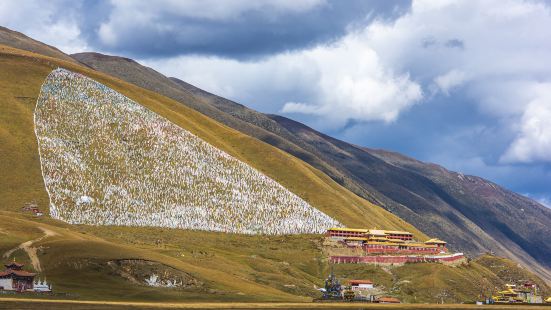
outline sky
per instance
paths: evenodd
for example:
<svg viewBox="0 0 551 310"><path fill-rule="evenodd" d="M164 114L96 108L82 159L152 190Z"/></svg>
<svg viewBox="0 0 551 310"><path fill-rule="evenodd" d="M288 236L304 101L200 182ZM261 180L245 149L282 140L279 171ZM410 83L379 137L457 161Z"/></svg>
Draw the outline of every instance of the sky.
<svg viewBox="0 0 551 310"><path fill-rule="evenodd" d="M476 1L452 0L375 1L333 0L249 0L59 1L2 0L0 4L0 24L70 53L93 51L132 58L168 76L173 76L262 112L279 114L299 121L327 134L358 145L395 151L426 161L440 164L451 170L483 177L551 206L551 1L489 0Z"/></svg>

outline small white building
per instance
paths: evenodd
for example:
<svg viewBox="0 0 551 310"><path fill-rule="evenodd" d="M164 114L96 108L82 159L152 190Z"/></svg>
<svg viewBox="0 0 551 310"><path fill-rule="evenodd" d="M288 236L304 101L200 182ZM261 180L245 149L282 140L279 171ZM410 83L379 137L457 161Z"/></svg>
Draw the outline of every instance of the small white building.
<svg viewBox="0 0 551 310"><path fill-rule="evenodd" d="M38 281L34 282L34 285L33 290L36 292L51 292L52 290L52 288L51 284L48 284L45 278L42 282L40 279Z"/></svg>
<svg viewBox="0 0 551 310"><path fill-rule="evenodd" d="M374 285L372 281L370 280L350 280L349 283L353 291L364 290L373 289L374 287Z"/></svg>
<svg viewBox="0 0 551 310"><path fill-rule="evenodd" d="M0 290L15 291L21 292L34 289L33 288L34 277L37 275L35 273L27 272L22 269L24 265L14 261L4 265L6 267L6 271L0 272Z"/></svg>

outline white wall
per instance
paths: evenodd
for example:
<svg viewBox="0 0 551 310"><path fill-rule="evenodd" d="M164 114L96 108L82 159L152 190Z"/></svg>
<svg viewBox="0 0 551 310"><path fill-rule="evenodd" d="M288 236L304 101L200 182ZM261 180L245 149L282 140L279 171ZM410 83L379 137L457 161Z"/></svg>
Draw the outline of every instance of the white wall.
<svg viewBox="0 0 551 310"><path fill-rule="evenodd" d="M10 278L6 279L0 279L0 287L4 287L5 290L13 290L12 285L12 279Z"/></svg>

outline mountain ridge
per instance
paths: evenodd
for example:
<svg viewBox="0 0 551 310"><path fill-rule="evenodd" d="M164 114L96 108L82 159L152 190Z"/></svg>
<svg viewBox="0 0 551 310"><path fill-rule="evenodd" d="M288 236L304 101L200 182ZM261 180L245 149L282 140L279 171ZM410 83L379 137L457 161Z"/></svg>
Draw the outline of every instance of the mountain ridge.
<svg viewBox="0 0 551 310"><path fill-rule="evenodd" d="M4 99L0 104L0 169L5 172L0 179L2 183L0 199L0 232L7 237L0 238L0 252L11 249L22 243L40 236L40 227L44 226L57 232L60 236L49 238L36 244L44 273L59 291L97 300L154 300L279 301L288 300L307 301L312 299L303 296L318 296L314 286L320 287L329 270L325 259L320 252L320 236L312 235L284 236L249 236L198 231L160 228L75 225L70 225L46 217L35 217L20 210L22 204L34 200L41 209L48 204L40 174L36 141L34 137L32 115L42 82L51 70L61 67L81 73L110 87L224 150L278 180L317 207L345 221L348 226L356 227L365 226L410 230L422 240L427 237L408 223L353 194L310 165L266 143L235 130L167 97L81 65L7 47L0 45L0 90ZM406 302L439 302L434 288L455 292L446 302L474 301L485 281L498 288L508 281L537 278L532 275L515 277L499 276L474 260L466 266L451 268L429 264L409 265L386 271L374 266L356 265L340 265L335 267L343 279L368 277L389 288L396 287L394 293ZM127 281L114 274L110 264L130 257L160 263L185 272L202 282L207 287L187 291L145 287ZM27 261L24 251L16 251L17 260ZM264 130L268 137L282 138ZM511 262L511 268L520 269L516 264ZM494 266L494 260L485 265ZM401 288L406 282L411 284Z"/></svg>
<svg viewBox="0 0 551 310"><path fill-rule="evenodd" d="M33 39L27 36L22 33L0 26L0 44L2 44L48 56L61 59L69 62L78 63L75 59L59 50L59 49L53 46L48 45L41 42Z"/></svg>
<svg viewBox="0 0 551 310"><path fill-rule="evenodd" d="M510 229L516 219L509 219L499 216L499 209L486 207L482 202L475 205L482 210L493 210L486 216L495 218L482 223L473 207L462 202L465 198L457 192L451 192L446 189L449 184L438 183L427 174L386 160L385 153L378 153L371 149L355 146L320 133L307 126L282 116L259 113L242 105L200 89L176 78L160 77L167 83L175 83L182 87L182 90L193 96L184 100L167 91L164 94L222 122L226 125L274 146L311 164L325 173L338 183L360 196L386 209L418 227L429 235L436 235L448 240L454 249L466 252L474 256L487 252L493 252L522 261L544 274L547 280L551 281L550 263L544 259L546 255L551 255L551 247L544 241L545 237L551 238L551 233L544 225L538 224L538 233L527 231L516 225L516 229ZM530 199L508 199L512 192L499 188L494 194L503 198L503 212L512 212L517 201L523 205L534 222L551 222L551 212ZM75 58L97 70L116 75L116 63L103 64L101 58L84 57L85 54L76 54ZM127 72L119 77L142 87L149 88L144 77L132 76L132 68L127 68ZM480 192L472 191L472 195L483 200ZM151 90L163 93L163 89L149 86ZM536 214L544 214L540 220L534 220ZM539 241L535 243L524 242L533 238ZM429 166L437 170L439 166L433 164ZM537 248L540 254L534 252L533 248Z"/></svg>

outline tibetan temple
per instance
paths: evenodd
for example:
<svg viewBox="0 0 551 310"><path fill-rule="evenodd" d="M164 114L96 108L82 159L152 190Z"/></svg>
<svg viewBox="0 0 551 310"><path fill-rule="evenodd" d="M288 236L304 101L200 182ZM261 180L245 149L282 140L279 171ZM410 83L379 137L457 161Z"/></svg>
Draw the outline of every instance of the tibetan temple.
<svg viewBox="0 0 551 310"><path fill-rule="evenodd" d="M416 241L412 233L405 231L397 231L373 229L341 228L332 228L327 230L325 237L331 241L333 250L330 259L333 263L360 263L383 264L399 264L421 262L436 262L448 264L460 263L464 261L464 255L460 253L449 254L446 246L446 242L435 238L422 242Z"/></svg>
<svg viewBox="0 0 551 310"><path fill-rule="evenodd" d="M495 303L518 303L539 304L543 303L543 298L539 293L539 289L535 283L526 282L521 285L509 284L506 285L506 289L498 292L497 296L493 296L492 298Z"/></svg>
<svg viewBox="0 0 551 310"><path fill-rule="evenodd" d="M5 264L6 270L0 273L0 290L5 290L22 292L24 291L33 290L35 273L28 272L21 269L25 266L14 261L8 264Z"/></svg>

